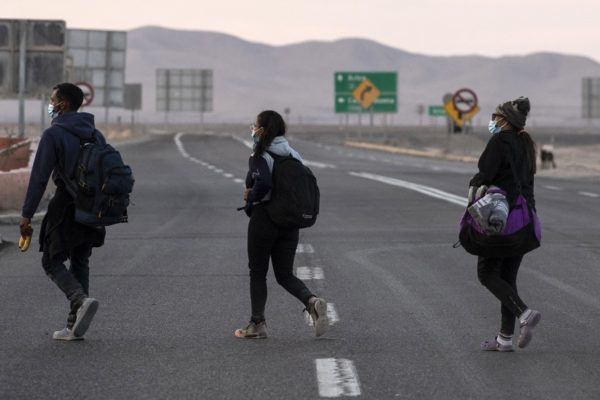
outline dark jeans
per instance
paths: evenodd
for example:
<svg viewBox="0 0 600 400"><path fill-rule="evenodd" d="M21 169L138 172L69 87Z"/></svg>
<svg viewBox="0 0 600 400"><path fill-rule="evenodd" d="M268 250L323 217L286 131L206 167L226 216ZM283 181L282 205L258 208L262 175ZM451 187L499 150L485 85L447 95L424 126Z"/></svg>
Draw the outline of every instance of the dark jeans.
<svg viewBox="0 0 600 400"><path fill-rule="evenodd" d="M306 305L309 299L313 295L303 282L293 274L293 264L300 233L297 229L290 230L280 229L273 224L263 206L258 205L253 207L248 229L248 251L250 275L250 290L252 310L252 321L257 322L263 321L267 296L267 289L266 278L269 265L269 259L271 259L275 276L278 284L280 285Z"/></svg>
<svg viewBox="0 0 600 400"><path fill-rule="evenodd" d="M478 262L477 269L479 281L493 294L501 301L501 327L500 332L507 335L512 335L515 328L515 318L517 318L528 308L518 295L516 282L518 272L523 256L515 256L517 257L497 258L492 258L478 257Z"/></svg>
<svg viewBox="0 0 600 400"><path fill-rule="evenodd" d="M52 259L45 250L42 259L42 264L46 273L65 295L70 302L71 306L71 310L68 318L67 327L72 327L75 321L76 315L76 311L85 297L89 295L89 260L92 250L92 245L85 243L74 248L67 252L60 253ZM70 259L70 266L68 270L64 263L68 259Z"/></svg>

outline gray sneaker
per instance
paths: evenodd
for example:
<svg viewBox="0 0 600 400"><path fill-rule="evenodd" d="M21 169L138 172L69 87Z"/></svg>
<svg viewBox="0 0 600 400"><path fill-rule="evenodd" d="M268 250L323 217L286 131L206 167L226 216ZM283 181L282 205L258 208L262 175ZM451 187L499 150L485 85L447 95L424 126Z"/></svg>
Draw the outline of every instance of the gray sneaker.
<svg viewBox="0 0 600 400"><path fill-rule="evenodd" d="M77 309L76 316L76 320L73 326L72 330L75 337L81 337L85 334L89 327L98 308L99 304L97 300L93 298L86 298L83 302L81 306Z"/></svg>
<svg viewBox="0 0 600 400"><path fill-rule="evenodd" d="M512 352L514 351L514 348L512 342L509 345L501 344L497 341L497 336L492 339L483 341L481 344L481 350L486 351Z"/></svg>
<svg viewBox="0 0 600 400"><path fill-rule="evenodd" d="M234 334L237 338L256 339L262 339L267 338L266 324L265 320L259 323L256 323L251 321L246 328L241 328L236 330Z"/></svg>
<svg viewBox="0 0 600 400"><path fill-rule="evenodd" d="M531 312L525 321L520 322L520 335L518 339L518 348L525 348L530 342L532 338L532 331L534 327L538 324L541 318L541 313L535 310L531 310Z"/></svg>
<svg viewBox="0 0 600 400"><path fill-rule="evenodd" d="M329 327L329 323L327 313L327 304L325 300L321 298L315 298L309 305L307 309L313 321L315 332L316 337L320 337L327 331Z"/></svg>
<svg viewBox="0 0 600 400"><path fill-rule="evenodd" d="M66 327L61 330L57 331L54 332L52 338L55 340L71 341L76 340L83 340L83 337L77 337L74 335L72 330Z"/></svg>

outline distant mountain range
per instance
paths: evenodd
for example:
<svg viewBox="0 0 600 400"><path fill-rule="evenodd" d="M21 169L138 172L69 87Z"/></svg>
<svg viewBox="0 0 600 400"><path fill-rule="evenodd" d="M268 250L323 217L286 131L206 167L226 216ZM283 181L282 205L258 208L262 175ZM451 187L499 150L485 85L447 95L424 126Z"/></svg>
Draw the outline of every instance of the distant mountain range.
<svg viewBox="0 0 600 400"><path fill-rule="evenodd" d="M334 123L340 120L334 113L334 71L397 71L399 111L393 118L394 123L418 123L417 104L440 104L443 94L465 87L472 88L478 95L482 110L480 119L486 122L494 107L500 102L522 95L530 96L532 104L532 122L542 125L580 123L581 107L581 78L600 75L600 64L586 57L548 53L538 53L525 56L508 56L497 58L478 56L439 57L411 53L364 39L344 39L331 42L312 41L282 46L273 46L251 42L226 34L201 31L184 31L153 27L144 27L128 32L127 81L143 83L143 113L146 118L165 118L155 113L156 68L209 68L214 70L214 111L205 118L212 121L250 121L261 109L272 108L278 110L290 107L292 121ZM169 120L177 120L177 114L172 113Z"/></svg>

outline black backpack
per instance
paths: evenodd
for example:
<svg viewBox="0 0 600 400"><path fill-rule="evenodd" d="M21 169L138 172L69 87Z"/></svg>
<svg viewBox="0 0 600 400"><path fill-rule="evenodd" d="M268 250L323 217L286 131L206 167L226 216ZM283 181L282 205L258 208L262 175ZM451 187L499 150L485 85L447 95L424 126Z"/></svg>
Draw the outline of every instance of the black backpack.
<svg viewBox="0 0 600 400"><path fill-rule="evenodd" d="M279 227L287 229L299 229L309 227L315 224L319 209L320 194L316 179L310 169L302 164L302 162L290 156L281 156L268 152L274 159L274 164L272 174L272 180L273 184L270 201L265 204L267 213L273 222Z"/></svg>
<svg viewBox="0 0 600 400"><path fill-rule="evenodd" d="M94 227L106 226L128 221L127 210L129 203L129 194L133 191L134 179L131 168L123 163L120 153L110 145L98 143L95 139L81 141L79 157L76 166L74 177L68 179L64 179L67 190L75 200L75 222Z"/></svg>

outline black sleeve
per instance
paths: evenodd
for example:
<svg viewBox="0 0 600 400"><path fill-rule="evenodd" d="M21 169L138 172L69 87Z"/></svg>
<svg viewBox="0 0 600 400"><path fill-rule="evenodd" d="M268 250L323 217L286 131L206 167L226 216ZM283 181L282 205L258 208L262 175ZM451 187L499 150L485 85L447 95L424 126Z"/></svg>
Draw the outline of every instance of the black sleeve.
<svg viewBox="0 0 600 400"><path fill-rule="evenodd" d="M272 184L272 180L271 173L268 167L267 161L263 157L259 157L257 161L253 156L250 161L250 170L249 172L250 176L246 181L252 184L248 197L248 202L251 203L262 200L267 193L271 190Z"/></svg>

